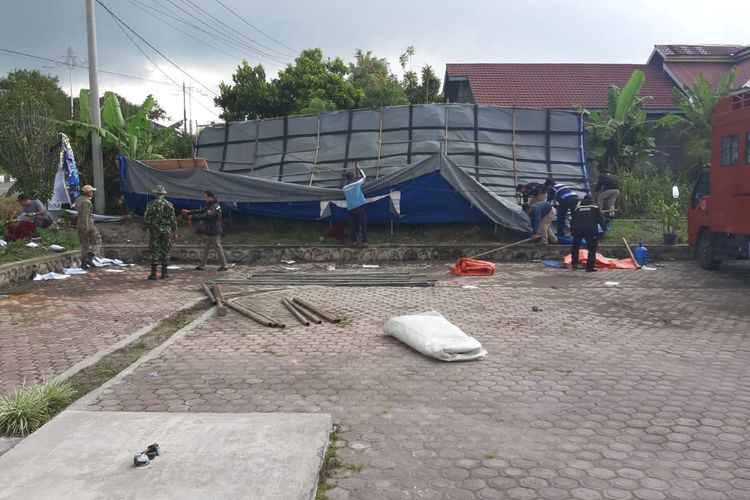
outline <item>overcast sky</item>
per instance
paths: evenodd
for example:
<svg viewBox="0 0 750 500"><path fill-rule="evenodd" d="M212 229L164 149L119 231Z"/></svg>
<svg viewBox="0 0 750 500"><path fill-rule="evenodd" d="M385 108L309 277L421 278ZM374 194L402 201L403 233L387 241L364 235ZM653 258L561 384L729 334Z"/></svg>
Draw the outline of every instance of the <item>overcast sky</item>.
<svg viewBox="0 0 750 500"><path fill-rule="evenodd" d="M101 0L108 8L147 41L186 72L181 72L130 32L146 53L181 87L182 81L193 87L192 118L202 124L217 119L218 111L211 100L220 80L228 81L243 56L253 64L262 63L271 76L303 48L321 47L325 55L350 61L357 47L388 59L394 71L398 70L398 55L409 45L415 46L414 68L430 63L441 78L448 62L612 62L645 63L655 44L750 44L747 16L737 10L743 3L736 0L617 0L504 0L458 1L386 0L376 1L340 0L297 1L205 0ZM60 61L69 46L77 56L87 57L85 0L2 0L3 14L0 20L0 47ZM139 103L151 92L175 121L182 118L182 91L140 52L101 6L96 9L99 68L152 81L100 74L100 89L115 91ZM0 73L18 68L37 69L58 76L65 91L69 92L69 68L0 52ZM73 69L73 93L88 87L88 73L83 69Z"/></svg>

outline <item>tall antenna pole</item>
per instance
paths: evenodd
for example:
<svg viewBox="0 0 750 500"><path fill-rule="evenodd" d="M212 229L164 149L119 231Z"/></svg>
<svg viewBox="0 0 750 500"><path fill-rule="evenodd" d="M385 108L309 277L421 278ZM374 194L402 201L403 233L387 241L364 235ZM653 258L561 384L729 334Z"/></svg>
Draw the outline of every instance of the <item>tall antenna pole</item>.
<svg viewBox="0 0 750 500"><path fill-rule="evenodd" d="M184 81L182 86L183 100L183 132L184 136L187 136L187 118L186 95L186 85Z"/></svg>
<svg viewBox="0 0 750 500"><path fill-rule="evenodd" d="M86 0L87 28L90 98L91 125L101 129L101 116L99 96L96 30L94 0ZM94 200L95 204L95 212L102 214L105 210L105 203L104 180L101 138L97 133L91 133L94 186L97 191L97 195Z"/></svg>

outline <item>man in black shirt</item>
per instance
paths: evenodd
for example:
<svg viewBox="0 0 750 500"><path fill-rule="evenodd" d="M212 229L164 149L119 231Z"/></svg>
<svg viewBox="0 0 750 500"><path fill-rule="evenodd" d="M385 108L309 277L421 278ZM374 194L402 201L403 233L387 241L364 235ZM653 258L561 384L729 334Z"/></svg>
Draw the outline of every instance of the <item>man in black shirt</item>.
<svg viewBox="0 0 750 500"><path fill-rule="evenodd" d="M598 205L603 212L608 213L614 212L615 208L615 202L620 193L618 178L613 174L605 171L600 174L595 190L597 194L597 201Z"/></svg>
<svg viewBox="0 0 750 500"><path fill-rule="evenodd" d="M517 184L516 191L518 195L522 196L522 203L525 204L529 203L530 198L531 200L531 204L536 203L544 200L541 196L543 189L543 185L539 183L535 182L530 182L526 184Z"/></svg>
<svg viewBox="0 0 750 500"><path fill-rule="evenodd" d="M182 213L190 218L195 218L203 221L205 225L204 232L206 238L203 255L200 265L195 268L198 270L203 270L207 264L208 255L210 250L214 248L220 263L219 271L226 271L228 268L225 254L221 245L222 225L222 212L221 207L213 192L207 190L204 193L205 206L199 209L193 210L182 210Z"/></svg>
<svg viewBox="0 0 750 500"><path fill-rule="evenodd" d="M578 269L579 254L581 242L585 238L588 251L586 267L586 272L595 272L596 251L598 246L599 232L599 226L605 229L605 222L597 205L594 204L591 196L587 194L580 202L573 211L571 219L571 230L573 238L571 254L572 260L572 269ZM606 230L602 235L606 236Z"/></svg>

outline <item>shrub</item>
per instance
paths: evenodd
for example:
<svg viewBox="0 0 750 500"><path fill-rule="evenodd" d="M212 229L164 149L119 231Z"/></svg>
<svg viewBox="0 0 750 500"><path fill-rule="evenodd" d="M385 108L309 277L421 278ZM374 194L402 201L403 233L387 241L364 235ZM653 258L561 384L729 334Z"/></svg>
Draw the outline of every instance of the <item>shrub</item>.
<svg viewBox="0 0 750 500"><path fill-rule="evenodd" d="M13 395L0 396L0 435L23 437L28 435L40 427L58 412L71 403L76 394L75 390L67 380L53 379L44 384L27 387L22 386L20 390L15 390Z"/></svg>
<svg viewBox="0 0 750 500"><path fill-rule="evenodd" d="M691 186L684 181L675 177L671 171L633 171L619 175L620 185L620 196L617 202L624 217L637 218L660 218L661 204L672 200L672 186L677 185L680 189L680 201L683 206L685 201L690 194Z"/></svg>
<svg viewBox="0 0 750 500"><path fill-rule="evenodd" d="M21 212L21 207L15 196L5 196L0 198L0 223L15 220Z"/></svg>

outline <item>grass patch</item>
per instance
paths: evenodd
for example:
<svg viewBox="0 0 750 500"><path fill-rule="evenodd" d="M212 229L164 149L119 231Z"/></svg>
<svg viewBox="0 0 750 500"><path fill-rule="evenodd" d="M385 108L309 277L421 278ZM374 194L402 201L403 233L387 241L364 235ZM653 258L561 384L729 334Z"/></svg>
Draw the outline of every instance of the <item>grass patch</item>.
<svg viewBox="0 0 750 500"><path fill-rule="evenodd" d="M73 387L69 382L58 379L53 379L45 384L35 385L27 387L23 386L13 394L0 397L0 435L19 437L24 437L35 431L62 409L73 401L75 394Z"/></svg>
<svg viewBox="0 0 750 500"><path fill-rule="evenodd" d="M329 500L325 492L329 488L327 483L335 469L340 468L342 464L337 455L337 449L336 444L341 436L341 426L337 424L333 424L329 437L329 443L325 453L322 466L319 475L318 487L316 493L315 500Z"/></svg>
<svg viewBox="0 0 750 500"><path fill-rule="evenodd" d="M65 380L55 378L46 383L27 387L22 387L11 395L0 396L0 435L24 437L33 432L74 401L100 386L123 370L149 351L161 344L179 330L194 320L205 308L205 304L201 303L193 307L179 312L159 322L154 328L134 342L106 356L98 362Z"/></svg>
<svg viewBox="0 0 750 500"><path fill-rule="evenodd" d="M344 467L349 470L353 472L360 472L365 468L364 464L357 463L359 464L345 464Z"/></svg>
<svg viewBox="0 0 750 500"><path fill-rule="evenodd" d="M4 247L0 248L0 263L5 263L14 262L44 255L52 255L53 253L48 247L54 243L63 247L67 250L77 250L80 246L76 231L70 227L61 227L56 229L49 228L47 229L38 228L37 232L41 240L36 242L39 246L32 248L25 246L28 241L14 241L10 242Z"/></svg>
<svg viewBox="0 0 750 500"><path fill-rule="evenodd" d="M635 247L642 240L645 245L654 244L663 244L663 230L661 221L649 220L615 219L612 228L608 233L608 237L601 241L602 243L621 244L624 236L631 247ZM687 235L684 230L678 237L679 242L683 242L687 240Z"/></svg>
<svg viewBox="0 0 750 500"><path fill-rule="evenodd" d="M352 322L351 318L347 315L343 313L340 317L340 322L339 320L338 326L348 326L352 324Z"/></svg>

